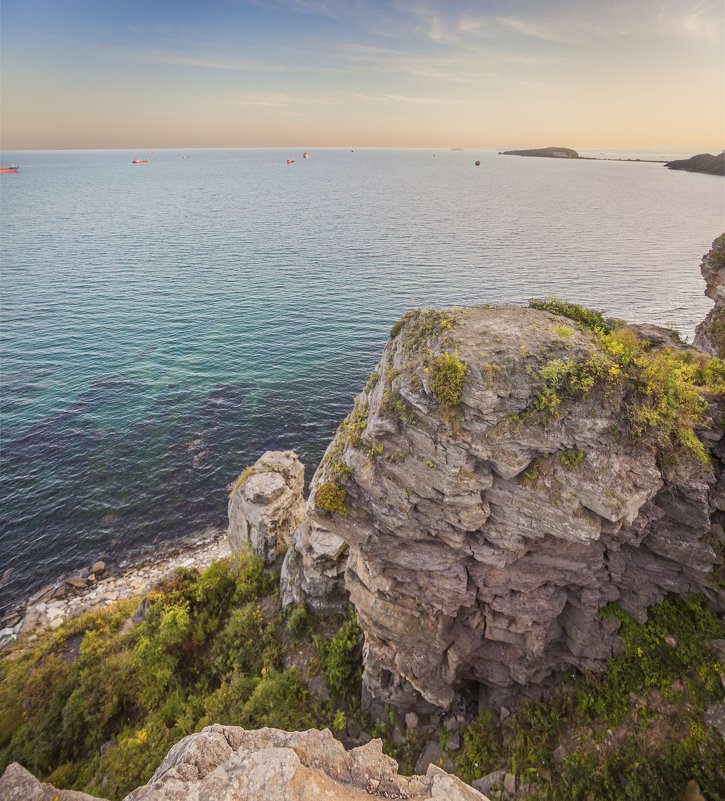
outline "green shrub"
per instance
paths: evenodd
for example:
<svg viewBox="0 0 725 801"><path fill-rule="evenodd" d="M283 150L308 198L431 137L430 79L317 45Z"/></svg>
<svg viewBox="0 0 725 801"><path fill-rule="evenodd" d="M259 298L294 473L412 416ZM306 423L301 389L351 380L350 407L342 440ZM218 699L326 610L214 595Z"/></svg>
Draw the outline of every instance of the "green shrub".
<svg viewBox="0 0 725 801"><path fill-rule="evenodd" d="M326 482L319 487L315 495L315 502L317 507L332 514L336 513L345 516L348 512L348 508L346 504L346 494L344 489L334 482Z"/></svg>
<svg viewBox="0 0 725 801"><path fill-rule="evenodd" d="M322 666L328 689L333 698L350 700L358 694L361 673L359 663L354 657L355 652L362 632L359 626L353 609L351 608L347 618L338 631L322 648Z"/></svg>
<svg viewBox="0 0 725 801"><path fill-rule="evenodd" d="M289 613L286 624L286 630L291 640L296 642L302 638L310 629L310 616L307 610L304 606L296 607Z"/></svg>
<svg viewBox="0 0 725 801"><path fill-rule="evenodd" d="M558 455L559 460L561 464L568 468L573 468L580 464L585 458L585 453L582 449L572 448L560 452Z"/></svg>
<svg viewBox="0 0 725 801"><path fill-rule="evenodd" d="M550 313L570 319L576 322L582 327L593 331L606 332L610 330L611 325L600 312L591 310L577 304L570 303L551 296L546 300L529 300L529 307L550 312Z"/></svg>
<svg viewBox="0 0 725 801"><path fill-rule="evenodd" d="M431 376L431 389L440 406L450 409L460 405L462 398L462 388L467 369L467 365L461 361L457 352L451 353L443 352L434 359L430 368Z"/></svg>

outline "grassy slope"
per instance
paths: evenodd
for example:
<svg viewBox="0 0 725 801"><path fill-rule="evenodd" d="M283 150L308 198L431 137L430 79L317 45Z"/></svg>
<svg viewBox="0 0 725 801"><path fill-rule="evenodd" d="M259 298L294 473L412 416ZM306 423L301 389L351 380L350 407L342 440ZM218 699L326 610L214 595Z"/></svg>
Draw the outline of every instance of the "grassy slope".
<svg viewBox="0 0 725 801"><path fill-rule="evenodd" d="M183 571L146 598L143 620L130 620L138 602L126 602L74 620L4 654L0 662L0 769L14 759L54 784L117 799L148 779L170 747L183 736L213 722L256 728L267 725L293 730L319 725L341 730L352 716L374 735L385 738L385 748L410 773L422 745L413 729L397 747L391 742L396 716L373 724L359 710L359 630L352 615L332 622L313 622L301 608L283 615L278 604L276 576L265 573L260 562L248 555L237 561L218 562L202 573ZM522 705L501 728L493 725L487 714L463 727L461 749L451 753L458 775L469 781L499 767L514 772L529 788L530 799L668 799L680 796L687 779L697 778L708 800L725 794L725 749L715 733L702 725L701 714L707 705L723 699L722 668L708 642L723 636L722 625L697 595L654 606L648 624L639 626L614 607L603 612L621 617L624 652L610 659L606 674L575 676L547 703ZM324 676L332 699L324 704L310 692L306 682L315 672Z"/></svg>

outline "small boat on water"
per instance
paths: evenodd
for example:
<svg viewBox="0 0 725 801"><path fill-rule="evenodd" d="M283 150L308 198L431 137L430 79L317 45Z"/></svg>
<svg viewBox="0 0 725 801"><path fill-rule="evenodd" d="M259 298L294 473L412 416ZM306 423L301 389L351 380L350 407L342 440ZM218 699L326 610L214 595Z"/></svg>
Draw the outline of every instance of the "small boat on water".
<svg viewBox="0 0 725 801"><path fill-rule="evenodd" d="M149 163L149 159L134 159L133 161L132 159L132 164L145 164Z"/></svg>
<svg viewBox="0 0 725 801"><path fill-rule="evenodd" d="M155 151L147 151L148 155L155 155Z"/></svg>
<svg viewBox="0 0 725 801"><path fill-rule="evenodd" d="M19 166L15 165L7 165L9 166L0 167L0 173L16 173L20 170Z"/></svg>
<svg viewBox="0 0 725 801"><path fill-rule="evenodd" d="M305 151L303 154L303 158L305 159L309 159L311 155L309 152Z"/></svg>
<svg viewBox="0 0 725 801"><path fill-rule="evenodd" d="M286 165L290 165L295 163L295 160L288 159L286 163L288 164Z"/></svg>
<svg viewBox="0 0 725 801"><path fill-rule="evenodd" d="M480 166L480 160L476 160L474 163L476 167Z"/></svg>

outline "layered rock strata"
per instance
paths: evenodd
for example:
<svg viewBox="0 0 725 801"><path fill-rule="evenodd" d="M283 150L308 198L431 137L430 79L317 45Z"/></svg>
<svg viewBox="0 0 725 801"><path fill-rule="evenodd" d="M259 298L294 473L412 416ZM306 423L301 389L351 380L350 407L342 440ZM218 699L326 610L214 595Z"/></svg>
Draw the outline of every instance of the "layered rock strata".
<svg viewBox="0 0 725 801"><path fill-rule="evenodd" d="M702 592L722 606L713 572L718 561L713 544L723 533L722 423L715 403L700 435L713 460L708 466L693 458L671 459L625 433L625 415L634 390L626 381L613 380L576 397L563 398L554 416L535 412L544 372L601 357L598 335L550 312L511 306L483 306L445 312L424 310L407 315L394 328L381 360L329 448L312 481L305 522L295 531L282 571L283 603L303 603L319 614L338 611L349 596L365 634L363 683L365 699L423 712L450 705L462 693L483 692L484 700L499 701L525 693L536 695L551 677L572 667L599 670L615 646L618 622L598 614L607 603L615 602L642 621L649 606L670 593ZM655 350L675 341L670 332L643 325L636 330ZM466 370L458 399L455 394L456 362ZM448 385L440 366L452 368Z"/></svg>
<svg viewBox="0 0 725 801"><path fill-rule="evenodd" d="M237 727L214 725L184 738L174 746L148 783L130 793L124 801L188 801L192 799L222 801L372 801L376 799L407 799L411 801L487 801L484 795L433 765L429 766L425 776L398 776L396 761L383 754L380 739L347 752L328 730L291 733L271 728L249 731ZM42 785L18 764L11 764L0 779L0 797L6 801L98 801L85 794L54 790L50 785Z"/></svg>
<svg viewBox="0 0 725 801"><path fill-rule="evenodd" d="M705 295L714 301L715 305L701 324L697 326L694 345L707 353L725 358L725 234L721 234L712 244L711 250L702 258L701 271L706 283Z"/></svg>
<svg viewBox="0 0 725 801"><path fill-rule="evenodd" d="M243 548L248 547L269 565L287 548L291 533L303 519L305 507L303 495L304 479L304 466L292 451L267 451L256 463L242 473L230 492L228 507L229 526L228 531L229 542L233 552L239 553Z"/></svg>

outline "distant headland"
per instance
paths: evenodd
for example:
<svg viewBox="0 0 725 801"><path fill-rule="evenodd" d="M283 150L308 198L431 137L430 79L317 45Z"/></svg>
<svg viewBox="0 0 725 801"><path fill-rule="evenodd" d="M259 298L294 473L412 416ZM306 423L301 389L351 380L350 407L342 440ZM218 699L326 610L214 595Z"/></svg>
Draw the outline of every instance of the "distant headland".
<svg viewBox="0 0 725 801"><path fill-rule="evenodd" d="M512 155L549 158L584 160L597 160L616 161L665 163L665 160L661 159L622 158L582 156L574 149L563 147L546 147L540 148L517 150L499 152L500 155Z"/></svg>
<svg viewBox="0 0 725 801"><path fill-rule="evenodd" d="M499 155L510 155L565 159L618 161L635 162L662 163L669 169L680 170L715 175L725 175L725 151L717 155L706 153L695 155L690 158L666 162L664 159L642 159L582 156L574 149L563 147L545 147L530 149L499 151Z"/></svg>
<svg viewBox="0 0 725 801"><path fill-rule="evenodd" d="M721 176L725 175L725 150L718 155L714 155L707 153L699 154L687 159L676 160L666 163L666 168L674 170L680 170Z"/></svg>

